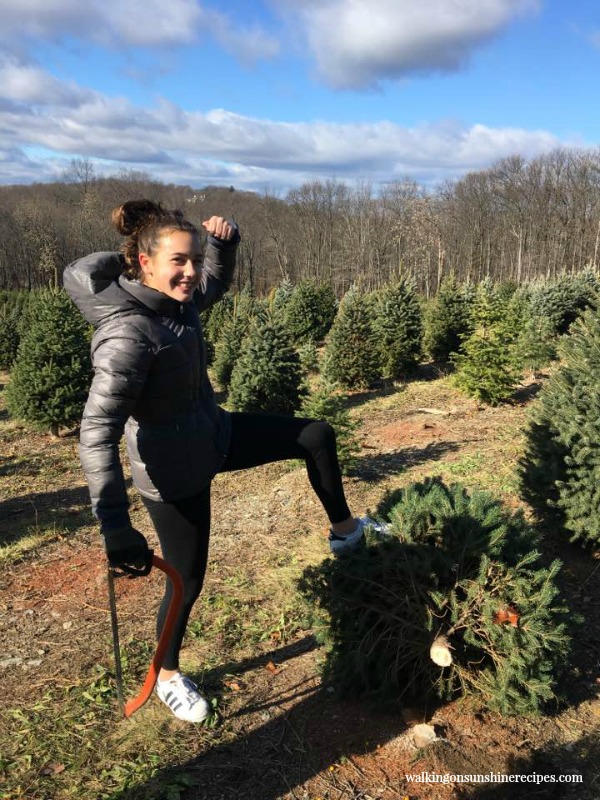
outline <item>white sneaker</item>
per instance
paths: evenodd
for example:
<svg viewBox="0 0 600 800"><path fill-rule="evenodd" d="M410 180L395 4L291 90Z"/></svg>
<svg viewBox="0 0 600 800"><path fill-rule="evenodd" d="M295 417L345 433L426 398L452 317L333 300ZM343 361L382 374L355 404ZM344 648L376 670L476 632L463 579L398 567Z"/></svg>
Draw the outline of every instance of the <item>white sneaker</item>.
<svg viewBox="0 0 600 800"><path fill-rule="evenodd" d="M170 709L177 718L186 721L200 723L210 715L210 707L206 699L199 693L196 684L186 676L178 673L170 679L165 681L158 680L156 684L156 692L158 696Z"/></svg>
<svg viewBox="0 0 600 800"><path fill-rule="evenodd" d="M378 535L386 535L389 531L389 526L385 524L368 517L359 518L356 529L352 532L345 536L338 535L330 531L329 536L329 546L332 553L337 556L352 551L357 548L364 539L365 531L368 528Z"/></svg>

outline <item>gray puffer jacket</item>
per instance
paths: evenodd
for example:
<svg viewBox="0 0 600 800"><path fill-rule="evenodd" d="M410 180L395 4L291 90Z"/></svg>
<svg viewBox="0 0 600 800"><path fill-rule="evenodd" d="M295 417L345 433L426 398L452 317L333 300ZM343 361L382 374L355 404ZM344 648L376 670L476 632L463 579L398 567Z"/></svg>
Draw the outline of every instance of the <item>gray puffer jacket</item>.
<svg viewBox="0 0 600 800"><path fill-rule="evenodd" d="M93 512L105 530L129 525L127 492L119 455L119 444L124 430L134 485L143 496L160 501L172 501L197 494L218 471L228 452L230 433L229 414L217 406L206 370L206 348L198 312L219 300L232 281L239 234L231 242L208 237L200 284L192 302L182 303L123 275L123 256L108 252L94 253L72 263L64 270L64 287L86 319L96 328L92 341L94 376L81 423L80 458L89 487Z"/></svg>

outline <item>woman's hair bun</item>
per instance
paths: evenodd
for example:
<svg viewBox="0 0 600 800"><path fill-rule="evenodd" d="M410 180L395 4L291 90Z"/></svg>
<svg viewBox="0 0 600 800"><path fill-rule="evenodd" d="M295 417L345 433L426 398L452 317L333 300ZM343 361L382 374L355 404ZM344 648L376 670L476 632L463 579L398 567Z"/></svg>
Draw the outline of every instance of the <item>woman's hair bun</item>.
<svg viewBox="0 0 600 800"><path fill-rule="evenodd" d="M112 222L117 231L122 235L129 236L137 232L149 222L160 217L163 213L162 207L158 204L150 200L142 199L140 200L129 200L113 210L111 216Z"/></svg>

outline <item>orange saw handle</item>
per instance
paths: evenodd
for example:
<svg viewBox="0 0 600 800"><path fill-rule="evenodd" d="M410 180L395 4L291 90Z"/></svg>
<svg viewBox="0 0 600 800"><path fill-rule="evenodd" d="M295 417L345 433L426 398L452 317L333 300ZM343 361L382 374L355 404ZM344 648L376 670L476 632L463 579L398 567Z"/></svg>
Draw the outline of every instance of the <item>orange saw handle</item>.
<svg viewBox="0 0 600 800"><path fill-rule="evenodd" d="M171 581L173 592L162 631L149 669L146 678L139 694L135 697L126 702L124 709L125 718L129 718L147 702L151 695L155 686L173 630L176 619L181 609L183 601L183 581L177 570L155 554L152 557L152 565L166 574Z"/></svg>

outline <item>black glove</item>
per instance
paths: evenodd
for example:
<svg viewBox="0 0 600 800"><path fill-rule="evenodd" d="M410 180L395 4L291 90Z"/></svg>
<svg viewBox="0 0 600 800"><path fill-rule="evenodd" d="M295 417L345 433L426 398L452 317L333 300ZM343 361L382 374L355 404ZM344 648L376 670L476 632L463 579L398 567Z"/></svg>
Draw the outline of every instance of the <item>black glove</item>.
<svg viewBox="0 0 600 800"><path fill-rule="evenodd" d="M132 576L143 576L148 574L152 566L153 551L149 548L145 537L138 531L129 525L119 528L102 530L108 560L111 567L115 567Z"/></svg>

